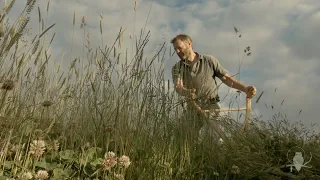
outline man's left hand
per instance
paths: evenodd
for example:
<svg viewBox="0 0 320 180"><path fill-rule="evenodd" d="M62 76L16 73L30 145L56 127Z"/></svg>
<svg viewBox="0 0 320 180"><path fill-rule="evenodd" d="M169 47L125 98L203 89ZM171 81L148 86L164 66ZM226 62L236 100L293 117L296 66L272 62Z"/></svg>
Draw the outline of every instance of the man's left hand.
<svg viewBox="0 0 320 180"><path fill-rule="evenodd" d="M245 94L246 93L248 98L251 98L256 95L256 88L253 86L247 86L245 90Z"/></svg>

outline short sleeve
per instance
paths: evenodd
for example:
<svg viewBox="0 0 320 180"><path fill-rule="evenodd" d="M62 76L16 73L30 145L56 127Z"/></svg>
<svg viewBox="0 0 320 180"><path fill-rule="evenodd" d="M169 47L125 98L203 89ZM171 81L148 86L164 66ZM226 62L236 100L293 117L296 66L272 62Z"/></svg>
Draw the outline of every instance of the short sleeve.
<svg viewBox="0 0 320 180"><path fill-rule="evenodd" d="M174 84L176 84L178 78L181 77L180 67L180 63L175 64L172 68L172 72L171 70L172 75L172 79Z"/></svg>
<svg viewBox="0 0 320 180"><path fill-rule="evenodd" d="M215 57L211 56L210 55L210 59L213 64L214 75L218 77L218 78L222 78L227 72L227 71L220 63Z"/></svg>

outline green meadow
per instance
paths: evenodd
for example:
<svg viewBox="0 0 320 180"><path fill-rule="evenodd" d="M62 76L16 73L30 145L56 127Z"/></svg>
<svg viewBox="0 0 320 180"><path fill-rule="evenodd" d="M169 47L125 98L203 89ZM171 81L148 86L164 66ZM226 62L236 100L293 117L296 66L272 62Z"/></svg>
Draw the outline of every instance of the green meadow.
<svg viewBox="0 0 320 180"><path fill-rule="evenodd" d="M94 49L90 45L90 40L86 26L86 18L83 16L81 28L75 25L76 19L82 19L76 13L70 18L73 23L73 31L83 31L83 37L69 37L83 39L82 53L75 57L64 57L60 62L53 60L50 53L52 44L59 35L55 33L55 24L46 24L46 15L50 8L50 2L44 11L36 6L36 0L27 0L25 7L17 19L10 19L10 11L15 4L14 0L9 2L1 9L0 28L0 138L0 180L13 179L90 179L163 180L175 179L210 180L250 179L254 180L283 179L320 179L320 134L306 127L300 122L294 123L280 113L275 114L271 119L252 118L247 132L240 132L241 124L228 115L222 116L219 121L229 138L222 143L217 137L203 136L201 141L192 138L192 127L182 125L189 118L183 118L184 111L181 105L182 99L172 91L172 82L164 80L164 69L162 65L173 51L162 44L150 58L143 53L148 44L151 32L142 30L134 44L135 56L129 58L128 54L120 54L124 29L120 28L119 34L111 41L103 41L103 29L95 33L101 34L101 45ZM31 34L29 25L31 13L37 13L39 25L39 33ZM294 163L293 158L300 155L305 159L303 163ZM260 91L252 100L252 106L259 101ZM69 62L68 67L63 67L63 62ZM69 51L74 51L74 47L71 43Z"/></svg>

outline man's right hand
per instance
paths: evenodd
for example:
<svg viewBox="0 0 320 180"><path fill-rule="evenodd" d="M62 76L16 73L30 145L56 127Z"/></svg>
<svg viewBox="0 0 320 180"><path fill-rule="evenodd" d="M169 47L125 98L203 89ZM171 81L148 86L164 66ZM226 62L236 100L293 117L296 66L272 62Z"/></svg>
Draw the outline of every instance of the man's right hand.
<svg viewBox="0 0 320 180"><path fill-rule="evenodd" d="M192 90L188 90L190 91L189 94L189 98L193 100L196 99L196 93L195 95L196 89L190 89Z"/></svg>
<svg viewBox="0 0 320 180"><path fill-rule="evenodd" d="M183 89L183 83L182 79L178 78L176 84L176 89Z"/></svg>
<svg viewBox="0 0 320 180"><path fill-rule="evenodd" d="M187 97L188 98L192 99L192 100L196 99L196 94L195 96L196 89L186 89L184 86L183 82L181 78L178 78L176 83L175 87L178 93L182 95Z"/></svg>

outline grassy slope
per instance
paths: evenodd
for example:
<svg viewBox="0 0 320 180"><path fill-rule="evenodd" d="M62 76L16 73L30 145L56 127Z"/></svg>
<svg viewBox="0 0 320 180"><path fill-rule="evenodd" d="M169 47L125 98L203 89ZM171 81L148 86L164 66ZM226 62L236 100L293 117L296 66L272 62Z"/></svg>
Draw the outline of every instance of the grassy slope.
<svg viewBox="0 0 320 180"><path fill-rule="evenodd" d="M45 170L52 179L60 179L64 177L78 177L89 179L107 177L115 177L115 173L125 175L126 179L287 179L315 179L320 178L320 151L319 134L311 134L299 124L289 124L288 120L277 113L271 121L254 120L248 133L240 134L233 120L227 117L221 120L229 131L229 140L221 144L215 139L211 139L207 136L200 142L189 139L190 126L184 127L180 118L181 109L174 94L168 93L169 83L162 81L163 71L155 65L164 62L164 48L160 49L156 55L147 60L143 57L143 51L150 34L143 34L136 48L137 54L133 59L118 59L115 46L118 42L121 32L113 45L93 51L86 50L88 66L84 69L79 68L83 60L70 62L69 72L62 72L57 65L52 76L46 64L50 61L50 55L46 53L48 49L43 38L48 36L49 30L41 37L30 37L30 41L25 42L21 40L25 33L28 20L24 19L12 24L2 33L0 42L1 72L3 79L13 80L15 86L12 90L7 86L11 81L2 81L1 97L0 142L0 179L6 177L21 177L23 173L31 172L34 177L41 170ZM289 167L283 166L291 163L292 157L299 147L303 148L305 161L309 160L312 152L312 158L308 165L312 165L312 168L302 168L299 173L293 168L292 174ZM103 170L107 167L105 155L108 151L116 152L116 157L129 156L131 163L127 169L118 164L109 170ZM26 18L33 8L32 0L23 13ZM127 62L120 66L119 62ZM45 143L42 148L41 139ZM307 140L302 139L307 136Z"/></svg>

